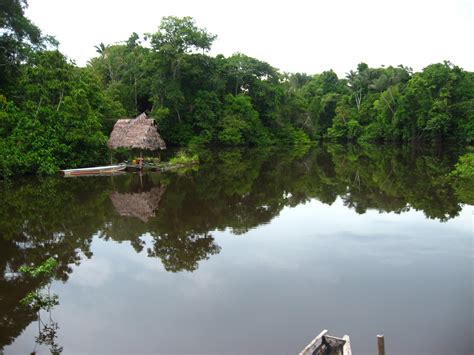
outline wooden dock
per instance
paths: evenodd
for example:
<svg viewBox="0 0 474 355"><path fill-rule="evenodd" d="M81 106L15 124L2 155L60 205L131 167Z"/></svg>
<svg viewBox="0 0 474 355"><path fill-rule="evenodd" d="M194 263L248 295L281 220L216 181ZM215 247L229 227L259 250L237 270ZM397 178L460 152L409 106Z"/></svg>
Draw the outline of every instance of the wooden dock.
<svg viewBox="0 0 474 355"><path fill-rule="evenodd" d="M197 162L192 162L188 163L178 163L174 164L166 163L161 163L157 165L146 164L146 163L142 166L141 166L137 164L127 164L126 167L126 171L132 172L135 171L145 171L160 172L164 172L186 168L200 164Z"/></svg>

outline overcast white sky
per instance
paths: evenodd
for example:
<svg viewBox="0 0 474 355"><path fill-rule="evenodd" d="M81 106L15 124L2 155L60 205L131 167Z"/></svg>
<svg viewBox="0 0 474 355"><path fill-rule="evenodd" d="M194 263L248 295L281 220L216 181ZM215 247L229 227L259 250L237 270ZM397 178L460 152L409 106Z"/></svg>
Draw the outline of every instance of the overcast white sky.
<svg viewBox="0 0 474 355"><path fill-rule="evenodd" d="M109 44L127 39L132 32L143 33L156 31L162 16L193 16L198 26L218 35L210 55L221 53L227 56L238 51L267 62L283 71L316 73L333 68L341 77L363 60L371 66L404 64L418 70L431 63L448 60L470 71L474 71L474 0L290 0L286 1L240 0L236 1L182 0L29 0L27 16L47 34L55 36L61 44L59 49L82 66L95 54L94 46L101 42Z"/></svg>

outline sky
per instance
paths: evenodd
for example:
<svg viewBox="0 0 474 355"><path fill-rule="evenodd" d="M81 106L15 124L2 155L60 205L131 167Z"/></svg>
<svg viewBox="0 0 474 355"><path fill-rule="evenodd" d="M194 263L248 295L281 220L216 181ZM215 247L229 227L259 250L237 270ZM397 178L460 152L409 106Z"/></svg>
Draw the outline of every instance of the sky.
<svg viewBox="0 0 474 355"><path fill-rule="evenodd" d="M55 36L60 42L60 50L79 65L84 66L90 58L96 55L94 46L100 43L111 44L126 40L134 31L139 34L156 32L162 16L192 16L199 26L218 36L209 55L223 54L227 56L239 52L267 62L284 72L304 72L312 74L332 69L341 76L364 61L372 67L404 64L417 71L430 64L447 60L467 70L474 71L474 0L289 0L285 1L247 0L232 1L192 0L30 0L26 15L47 34Z"/></svg>

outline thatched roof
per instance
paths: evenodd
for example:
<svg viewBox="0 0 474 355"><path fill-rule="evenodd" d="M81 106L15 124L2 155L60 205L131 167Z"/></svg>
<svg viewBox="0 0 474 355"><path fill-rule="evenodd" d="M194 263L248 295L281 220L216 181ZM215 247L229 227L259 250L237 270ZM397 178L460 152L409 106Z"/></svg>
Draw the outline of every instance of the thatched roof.
<svg viewBox="0 0 474 355"><path fill-rule="evenodd" d="M122 216L136 217L140 219L144 222L147 222L151 217L155 217L162 197L166 190L166 186L153 187L150 191L139 193L123 193L113 192L109 194L109 196L117 212Z"/></svg>
<svg viewBox="0 0 474 355"><path fill-rule="evenodd" d="M151 150L166 149L165 143L158 132L156 125L153 119L148 118L146 114L142 113L134 119L119 119L115 124L109 139L108 143L109 149L116 149L121 147L126 148L144 149Z"/></svg>

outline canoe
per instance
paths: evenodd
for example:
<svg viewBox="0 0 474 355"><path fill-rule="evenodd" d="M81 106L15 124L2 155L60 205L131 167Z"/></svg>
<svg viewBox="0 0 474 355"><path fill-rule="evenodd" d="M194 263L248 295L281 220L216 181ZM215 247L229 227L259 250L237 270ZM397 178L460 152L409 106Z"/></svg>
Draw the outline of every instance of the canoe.
<svg viewBox="0 0 474 355"><path fill-rule="evenodd" d="M351 347L350 343L350 339L348 335L346 335L342 338L335 337L328 334L328 330L323 330L320 334L309 343L298 355L325 355L329 354L340 355L352 355Z"/></svg>
<svg viewBox="0 0 474 355"><path fill-rule="evenodd" d="M117 165L104 166L96 167L84 168L74 169L60 170L61 174L66 177L73 176L78 176L109 175L118 173L123 172L126 168L126 164L119 164Z"/></svg>

